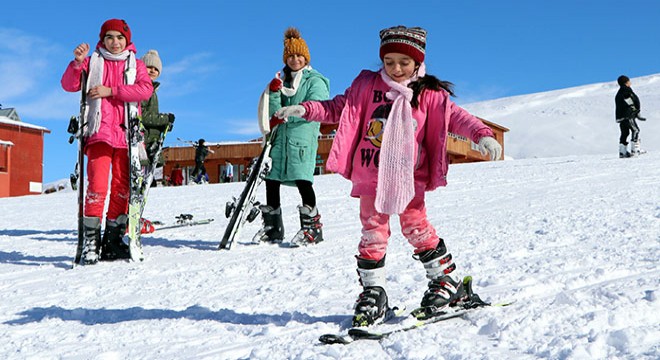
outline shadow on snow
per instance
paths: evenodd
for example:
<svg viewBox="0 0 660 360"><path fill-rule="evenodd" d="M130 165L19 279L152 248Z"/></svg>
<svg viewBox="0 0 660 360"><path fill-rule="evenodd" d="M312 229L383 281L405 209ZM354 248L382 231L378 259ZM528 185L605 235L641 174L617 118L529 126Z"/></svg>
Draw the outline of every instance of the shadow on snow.
<svg viewBox="0 0 660 360"><path fill-rule="evenodd" d="M334 315L317 317L298 312L286 312L278 315L272 314L242 314L229 309L222 309L214 312L204 307L195 305L181 311L162 309L146 309L139 307L135 307L124 309L86 309L82 308L70 309L65 309L57 306L33 308L19 313L20 318L4 322L10 325L20 325L40 322L46 319L59 319L65 321L75 321L87 325L112 324L124 322L146 320L183 319L196 320L210 320L225 323L240 325L269 325L284 326L293 321L305 324L311 324L319 322L340 324L347 321L351 317L346 315Z"/></svg>

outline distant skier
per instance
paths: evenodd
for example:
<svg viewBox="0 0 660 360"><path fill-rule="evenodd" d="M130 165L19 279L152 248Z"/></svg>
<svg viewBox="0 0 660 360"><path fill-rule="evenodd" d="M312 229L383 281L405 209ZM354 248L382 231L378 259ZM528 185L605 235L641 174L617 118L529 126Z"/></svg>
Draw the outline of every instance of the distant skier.
<svg viewBox="0 0 660 360"><path fill-rule="evenodd" d="M329 98L329 80L309 65L311 58L308 46L296 28L288 28L284 34L283 67L284 79L280 78L280 72L271 81L267 90L268 105L268 114L271 118L270 128L279 127L271 141L273 145L270 154L272 161L272 167L266 178L266 194L267 204L260 207L264 226L254 237L256 241L281 242L285 236L281 210L280 185L296 186L301 196L302 204L298 206L301 227L290 243L296 245L306 245L321 242L323 238L319 212L316 206L316 198L313 186L313 176L315 167L320 124L308 122L298 117L292 117L286 122L271 116L283 106L294 105L307 100L325 100Z"/></svg>
<svg viewBox="0 0 660 360"><path fill-rule="evenodd" d="M641 107L640 100L631 88L631 81L627 76L622 75L616 80L620 87L615 97L615 114L616 120L619 124L621 134L619 141L619 157L624 158L638 156L641 152L639 134L640 130L636 120L638 119L642 121L647 120L640 115ZM627 150L627 138L631 134L630 145L631 143L630 151Z"/></svg>
<svg viewBox="0 0 660 360"><path fill-rule="evenodd" d="M175 118L174 114L168 113L159 113L159 103L157 94L160 84L156 79L161 75L162 69L162 62L156 50L149 50L141 59L145 64L154 89L151 97L147 100L141 102L142 110L142 123L145 129L145 145L147 152L149 161L153 164L155 160L158 167L163 166L164 162L161 154L158 159L154 159L155 152L158 150L158 141L165 130L169 127L171 132Z"/></svg>
<svg viewBox="0 0 660 360"><path fill-rule="evenodd" d="M86 146L88 187L84 205L84 240L82 261L86 264L93 264L100 260L130 259L128 246L122 241L126 230L129 193L129 165L126 133L128 114L125 110L126 105L139 107L139 101L148 100L154 90L143 61L136 59L136 47L131 41L131 31L125 20L111 19L103 23L99 36L99 41L91 56L87 58L90 48L89 44L81 43L73 50L75 59L67 66L60 83L65 91L74 92L81 90L80 78L83 70L88 71L86 127L84 133ZM110 184L110 197L106 216L106 227L101 241L101 221L108 192L110 168L113 174ZM127 80L125 76L126 70L132 70L136 75L134 80Z"/></svg>
<svg viewBox="0 0 660 360"><path fill-rule="evenodd" d="M205 166L204 167L204 162L209 153L214 153L214 151L208 148L205 144L205 140L203 138L198 140L198 142L192 144L195 148L195 167L193 171L192 176L195 182L198 183L208 182L208 177Z"/></svg>
<svg viewBox="0 0 660 360"><path fill-rule="evenodd" d="M500 159L502 150L489 127L450 100L453 84L425 74L425 59L426 29L398 26L380 31L380 56L384 66L378 71L363 70L344 93L326 101L310 101L280 109L275 115L281 118L293 116L324 123L339 124L327 163L329 169L352 181L351 196L360 198L360 218L362 225L362 236L358 246L357 269L363 290L356 303L353 326L369 326L383 316L387 308L385 258L390 232L389 220L391 215L398 214L402 232L414 249L414 257L422 263L430 280L420 306L436 312L465 298L463 283L455 273L456 266L445 244L427 218L424 193L445 185L448 166L447 144L448 132L464 136L478 144L483 155L489 154L491 160Z"/></svg>

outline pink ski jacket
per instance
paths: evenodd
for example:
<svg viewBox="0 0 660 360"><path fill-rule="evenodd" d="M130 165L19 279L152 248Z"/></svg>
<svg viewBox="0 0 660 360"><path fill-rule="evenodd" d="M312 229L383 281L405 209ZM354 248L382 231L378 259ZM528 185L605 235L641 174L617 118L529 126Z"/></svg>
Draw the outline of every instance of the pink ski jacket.
<svg viewBox="0 0 660 360"><path fill-rule="evenodd" d="M99 142L104 142L115 148L127 148L124 112L124 102L139 102L149 99L153 91L152 82L148 75L146 67L142 61L137 59L136 64L137 75L134 85L124 85L125 61L104 60L103 85L112 88L112 96L103 98L101 104L101 124L98 132L86 139L86 146ZM70 92L76 92L81 90L80 77L83 69L88 72L90 57L86 57L82 64L77 64L75 60L70 62L62 77L61 84L64 90ZM134 44L130 44L126 49L136 52Z"/></svg>
<svg viewBox="0 0 660 360"><path fill-rule="evenodd" d="M361 139L361 130L371 114L366 114L366 108L375 87L382 88L386 86L378 72L363 70L344 93L326 101L308 101L301 104L306 110L304 117L308 120L331 124L339 124L327 163L327 168L352 181L354 186L364 180L352 178L352 162L358 143ZM418 167L427 166L429 175L423 187L425 191L431 191L440 186L445 186L449 160L446 149L448 132L464 136L476 143L484 136L494 137L492 130L478 119L452 102L445 90L438 91L426 90L419 97L419 107L413 110L413 118L418 119L426 119L425 129L416 129L425 133L420 147L424 147L428 164L419 164Z"/></svg>

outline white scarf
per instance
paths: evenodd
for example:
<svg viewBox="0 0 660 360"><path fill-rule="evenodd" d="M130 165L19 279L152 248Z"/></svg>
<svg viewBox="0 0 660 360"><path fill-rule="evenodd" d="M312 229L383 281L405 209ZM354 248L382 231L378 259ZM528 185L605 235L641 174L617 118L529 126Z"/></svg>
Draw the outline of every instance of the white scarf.
<svg viewBox="0 0 660 360"><path fill-rule="evenodd" d="M391 88L386 94L388 99L393 99L391 110L385 125L381 145L375 206L378 212L386 214L399 214L403 212L415 195L414 180L414 175L416 159L415 152L415 120L412 115L412 107L410 103L413 96L413 90L406 85L425 75L425 66L423 62L417 71L416 75L401 83L397 83L388 76L384 68L380 70L381 79Z"/></svg>
<svg viewBox="0 0 660 360"><path fill-rule="evenodd" d="M104 62L106 59L112 61L120 61L127 60L124 80L126 85L134 85L137 72L135 54L129 50L125 50L118 54L112 54L104 48L100 47L93 52L90 58L88 79L86 89L90 89L96 86L103 85ZM85 136L90 136L98 132L100 127L102 117L101 106L102 99L89 99L88 97L85 117L87 121L86 127L84 133ZM125 123L127 123L128 116L132 114L137 117L137 102L129 103L129 111L125 111Z"/></svg>
<svg viewBox="0 0 660 360"><path fill-rule="evenodd" d="M268 115L269 97L270 90L268 84L260 98L258 108L258 120L260 131L265 135L271 131L269 122L270 118ZM296 94L302 79L303 70L310 70L313 68L309 65L307 65L300 70L290 73L293 79L291 88L282 87L281 92L284 96L291 97ZM279 78L279 72L275 75Z"/></svg>

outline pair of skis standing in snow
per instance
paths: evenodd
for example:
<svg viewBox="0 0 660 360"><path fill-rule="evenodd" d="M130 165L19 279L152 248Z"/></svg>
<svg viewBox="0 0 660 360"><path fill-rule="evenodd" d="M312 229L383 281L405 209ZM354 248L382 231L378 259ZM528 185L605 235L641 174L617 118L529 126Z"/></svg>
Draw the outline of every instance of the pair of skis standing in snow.
<svg viewBox="0 0 660 360"><path fill-rule="evenodd" d="M136 47L131 41L131 30L127 23L120 19L110 19L103 23L96 48L88 58L90 47L87 43L80 43L74 50L74 60L69 64L62 77L62 87L67 91L74 92L81 91L80 115L70 123L69 130L78 141L78 164L71 180L77 180L78 200L78 243L74 264L93 264L101 260L130 259L134 261L143 260L140 235L141 229L141 217L149 189L159 160L163 142L174 121L173 114L151 114L164 122L147 129L153 137L147 150L144 143L144 129L139 112L139 102L153 105L157 113L156 80L163 66L156 51L148 51L141 60L136 59ZM106 227L101 238L101 226L110 175L110 199L107 212ZM85 195L84 154L88 157L88 187ZM129 238L128 245L122 240L126 234Z"/></svg>

